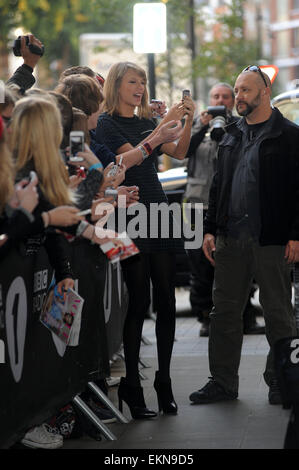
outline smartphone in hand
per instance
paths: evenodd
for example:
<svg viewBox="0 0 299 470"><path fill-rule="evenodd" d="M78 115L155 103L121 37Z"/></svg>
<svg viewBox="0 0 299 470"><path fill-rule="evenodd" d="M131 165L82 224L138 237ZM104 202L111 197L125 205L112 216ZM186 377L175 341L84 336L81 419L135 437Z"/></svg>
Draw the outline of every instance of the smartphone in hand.
<svg viewBox="0 0 299 470"><path fill-rule="evenodd" d="M78 157L77 154L79 152L83 152L85 147L84 136L84 132L82 131L71 131L70 134L70 156L69 160L72 162L82 162L84 159L82 157Z"/></svg>
<svg viewBox="0 0 299 470"><path fill-rule="evenodd" d="M122 164L123 158L123 157L121 154L118 164L113 165L109 171L107 175L108 177L115 176L116 176Z"/></svg>
<svg viewBox="0 0 299 470"><path fill-rule="evenodd" d="M182 99L183 101L186 96L190 96L191 94L190 90L186 89L182 91Z"/></svg>

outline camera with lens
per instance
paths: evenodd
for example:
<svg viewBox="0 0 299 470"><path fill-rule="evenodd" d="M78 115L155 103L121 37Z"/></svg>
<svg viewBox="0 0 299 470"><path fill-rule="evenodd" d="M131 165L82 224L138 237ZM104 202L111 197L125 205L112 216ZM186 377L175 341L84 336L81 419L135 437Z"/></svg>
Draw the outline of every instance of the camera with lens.
<svg viewBox="0 0 299 470"><path fill-rule="evenodd" d="M209 106L207 109L208 114L212 115L213 119L210 123L210 133L211 139L220 142L225 132L225 127L227 123L227 111L226 106Z"/></svg>
<svg viewBox="0 0 299 470"><path fill-rule="evenodd" d="M26 45L29 49L31 53L41 56L43 56L44 52L44 46L41 48L34 44L29 44L29 36L25 36L26 40ZM18 57L21 56L21 36L20 36L14 41L13 50L14 55Z"/></svg>

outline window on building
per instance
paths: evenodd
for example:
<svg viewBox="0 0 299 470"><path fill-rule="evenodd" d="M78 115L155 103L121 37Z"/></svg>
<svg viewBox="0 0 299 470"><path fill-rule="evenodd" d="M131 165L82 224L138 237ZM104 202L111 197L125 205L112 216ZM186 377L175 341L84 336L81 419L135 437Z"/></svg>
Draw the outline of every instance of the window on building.
<svg viewBox="0 0 299 470"><path fill-rule="evenodd" d="M279 94L287 90L289 81L289 70L286 68L280 68L279 73L275 82L276 82L276 86Z"/></svg>
<svg viewBox="0 0 299 470"><path fill-rule="evenodd" d="M293 31L293 48L299 50L299 28L294 28Z"/></svg>
<svg viewBox="0 0 299 470"><path fill-rule="evenodd" d="M299 10L299 0L293 0L293 9L295 10Z"/></svg>
<svg viewBox="0 0 299 470"><path fill-rule="evenodd" d="M277 56L281 58L284 58L289 56L290 49L291 45L289 44L290 38L290 32L288 31L281 31L277 32Z"/></svg>

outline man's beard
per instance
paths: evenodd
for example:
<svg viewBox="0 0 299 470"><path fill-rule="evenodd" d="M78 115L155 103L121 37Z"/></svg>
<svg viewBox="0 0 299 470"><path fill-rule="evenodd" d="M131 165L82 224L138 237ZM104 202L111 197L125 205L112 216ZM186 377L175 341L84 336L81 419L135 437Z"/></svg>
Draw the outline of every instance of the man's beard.
<svg viewBox="0 0 299 470"><path fill-rule="evenodd" d="M246 105L246 107L244 110L240 111L239 112L238 107L240 103L237 104L237 111L240 116L244 116L245 117L252 113L260 104L260 101L261 91L260 91L254 100L249 104L250 103L240 102L244 105Z"/></svg>

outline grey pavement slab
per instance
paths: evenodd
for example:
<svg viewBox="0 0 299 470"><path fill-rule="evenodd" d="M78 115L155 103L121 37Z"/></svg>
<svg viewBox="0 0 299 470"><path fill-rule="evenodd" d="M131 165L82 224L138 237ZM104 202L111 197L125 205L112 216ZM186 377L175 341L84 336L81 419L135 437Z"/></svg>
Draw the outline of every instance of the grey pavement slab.
<svg viewBox="0 0 299 470"><path fill-rule="evenodd" d="M268 389L262 378L268 347L265 335L244 336L240 372L240 387L238 400L208 405L191 405L188 397L190 393L204 385L209 377L208 356L208 338L198 338L199 324L194 317L185 314L177 318L176 341L174 347L172 363L172 379L174 395L180 411L177 416L159 416L155 419L138 421L131 420L129 409L124 404L124 414L131 421L127 424L114 423L107 426L117 437L117 441L108 441L103 438L99 443L85 436L77 440L65 440L63 449L103 449L110 451L121 449L282 449L290 411L278 406L268 405ZM142 381L146 402L149 408L157 410L157 400L153 386L154 374L157 366L154 321L146 319L143 334L151 341L150 345L141 345L141 356L151 368L141 369L147 379ZM112 375L117 376L125 375L123 363L119 358L112 367ZM117 406L117 387L110 387L109 397Z"/></svg>

